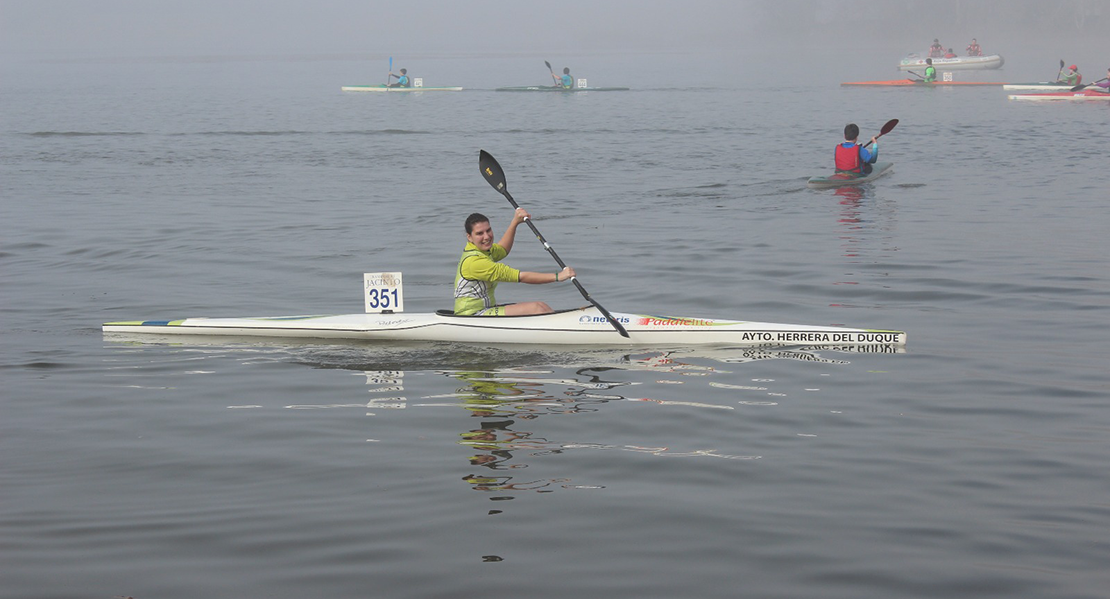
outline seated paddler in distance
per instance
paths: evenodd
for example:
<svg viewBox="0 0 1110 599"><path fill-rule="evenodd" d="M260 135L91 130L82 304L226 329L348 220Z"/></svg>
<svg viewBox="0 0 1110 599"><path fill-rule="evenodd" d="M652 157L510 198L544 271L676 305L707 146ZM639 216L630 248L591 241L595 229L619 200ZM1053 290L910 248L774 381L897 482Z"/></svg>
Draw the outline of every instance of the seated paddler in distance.
<svg viewBox="0 0 1110 599"><path fill-rule="evenodd" d="M1110 93L1110 67L1107 70L1107 76L1093 84L1097 89L1094 91L1098 91L1106 93Z"/></svg>
<svg viewBox="0 0 1110 599"><path fill-rule="evenodd" d="M411 87L411 81L407 74L407 69L401 67L400 72L400 76L391 72L389 75L390 78L396 78L398 82L389 84L389 87L397 87L406 88Z"/></svg>
<svg viewBox="0 0 1110 599"><path fill-rule="evenodd" d="M1079 72L1077 66L1073 64L1069 68L1067 72L1066 71L1058 81L1073 86L1078 85L1082 83L1082 76Z"/></svg>
<svg viewBox="0 0 1110 599"><path fill-rule="evenodd" d="M464 222L467 241L457 267L454 294L454 311L456 315L511 316L552 313L552 308L544 302L536 301L497 305L494 295L498 282L519 282L531 284L540 284L564 282L575 276L574 270L569 266L555 273L521 271L500 263L512 249L517 227L531 216L523 208L517 208L511 221L499 242L495 243L493 231L488 218L478 213L471 214Z"/></svg>
<svg viewBox="0 0 1110 599"><path fill-rule="evenodd" d="M936 70L932 63L932 58L926 58L926 67L924 73L924 77L922 81L925 83L934 83L936 80Z"/></svg>
<svg viewBox="0 0 1110 599"><path fill-rule="evenodd" d="M851 174L863 176L872 172L872 164L878 159L878 152L877 137L872 137L868 148L858 144L859 128L855 123L849 123L844 130L844 142L837 145L835 149L835 165L836 173Z"/></svg>
<svg viewBox="0 0 1110 599"><path fill-rule="evenodd" d="M555 82L555 86L565 89L572 89L574 82L572 76L571 76L569 67L564 67L562 76L552 75Z"/></svg>

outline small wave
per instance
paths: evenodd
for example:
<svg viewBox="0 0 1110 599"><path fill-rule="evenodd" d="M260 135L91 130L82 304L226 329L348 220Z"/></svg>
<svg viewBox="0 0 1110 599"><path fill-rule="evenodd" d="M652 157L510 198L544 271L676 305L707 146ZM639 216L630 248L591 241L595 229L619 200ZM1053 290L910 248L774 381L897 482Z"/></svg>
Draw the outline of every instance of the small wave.
<svg viewBox="0 0 1110 599"><path fill-rule="evenodd" d="M146 135L142 132L100 132L68 131L39 131L26 134L32 137L74 137L97 136L133 136Z"/></svg>
<svg viewBox="0 0 1110 599"><path fill-rule="evenodd" d="M365 130L341 131L331 132L331 134L369 135L423 135L431 133L427 131L417 130L393 129L384 129L382 130Z"/></svg>
<svg viewBox="0 0 1110 599"><path fill-rule="evenodd" d="M227 136L273 136L296 135L303 135L310 134L312 132L292 130L285 131L219 131L197 132L196 135Z"/></svg>

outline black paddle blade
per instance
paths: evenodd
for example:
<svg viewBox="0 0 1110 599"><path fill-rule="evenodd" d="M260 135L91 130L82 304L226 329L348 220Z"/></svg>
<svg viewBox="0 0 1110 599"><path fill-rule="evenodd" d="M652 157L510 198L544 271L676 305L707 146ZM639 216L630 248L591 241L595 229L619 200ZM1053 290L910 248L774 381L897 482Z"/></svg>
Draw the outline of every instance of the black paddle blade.
<svg viewBox="0 0 1110 599"><path fill-rule="evenodd" d="M880 135L884 135L888 133L896 127L899 122L899 119L891 119L882 127Z"/></svg>
<svg viewBox="0 0 1110 599"><path fill-rule="evenodd" d="M480 150L479 163L480 171L483 176L492 187L500 193L507 195L506 177L502 168L493 156L484 150Z"/></svg>
<svg viewBox="0 0 1110 599"><path fill-rule="evenodd" d="M553 70L551 65L550 62L546 61L544 61L545 65L549 68L549 71Z"/></svg>

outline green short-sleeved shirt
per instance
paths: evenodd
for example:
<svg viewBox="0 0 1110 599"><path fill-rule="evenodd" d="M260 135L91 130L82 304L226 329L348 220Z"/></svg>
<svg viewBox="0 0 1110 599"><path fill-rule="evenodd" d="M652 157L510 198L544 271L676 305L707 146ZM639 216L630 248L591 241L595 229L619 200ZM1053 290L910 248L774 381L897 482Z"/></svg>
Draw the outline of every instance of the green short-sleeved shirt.
<svg viewBox="0 0 1110 599"><path fill-rule="evenodd" d="M498 282L519 282L520 271L498 262L506 257L508 252L501 246L494 243L489 251L484 252L468 242L460 259L457 269L454 295L455 299L454 310L456 314L463 315L475 314L496 305L494 294Z"/></svg>

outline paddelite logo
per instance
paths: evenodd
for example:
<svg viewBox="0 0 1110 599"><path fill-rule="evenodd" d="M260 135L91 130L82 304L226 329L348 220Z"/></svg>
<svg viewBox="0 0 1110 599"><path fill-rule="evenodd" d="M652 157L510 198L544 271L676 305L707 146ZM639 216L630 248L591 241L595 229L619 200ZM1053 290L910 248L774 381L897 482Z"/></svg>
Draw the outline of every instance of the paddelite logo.
<svg viewBox="0 0 1110 599"><path fill-rule="evenodd" d="M585 324L594 324L603 323L608 324L609 321L603 316L596 316L584 315L580 317L579 322ZM621 316L623 317L614 317L614 320L622 324L628 324L631 320L627 317Z"/></svg>
<svg viewBox="0 0 1110 599"><path fill-rule="evenodd" d="M642 317L638 322L639 325L646 326L714 326L718 324L713 321L700 319L686 318L656 317Z"/></svg>

